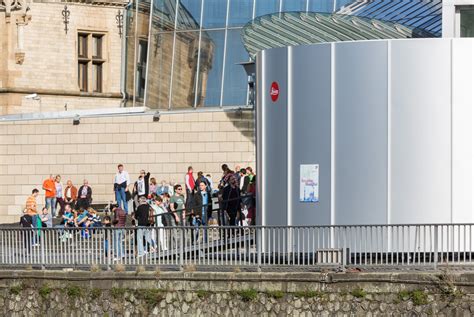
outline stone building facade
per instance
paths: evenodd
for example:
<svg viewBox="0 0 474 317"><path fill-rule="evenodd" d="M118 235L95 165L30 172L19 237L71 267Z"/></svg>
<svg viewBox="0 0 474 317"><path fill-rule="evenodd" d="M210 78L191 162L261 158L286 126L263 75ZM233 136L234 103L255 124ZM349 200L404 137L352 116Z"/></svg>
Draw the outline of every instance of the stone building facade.
<svg viewBox="0 0 474 317"><path fill-rule="evenodd" d="M120 84L121 64L121 46L122 40L116 19L118 13L123 11L124 2L119 0L115 2L104 1L98 2L92 1L85 3L80 2L38 1L16 0L12 5L3 0L0 4L0 63L0 115L22 113L54 111L69 109L79 109L119 107L121 102ZM87 65L88 87L81 91L78 78L78 70L81 60ZM79 56L79 34L88 35L87 55L83 57ZM97 75L96 65L100 65L100 80L93 80ZM93 42L93 35L101 36L99 45ZM92 55L98 46L100 51L99 59ZM25 96L37 93L37 98L25 98ZM100 88L93 87L96 82L100 82ZM68 16L66 25L63 14ZM69 13L65 12L65 4Z"/></svg>
<svg viewBox="0 0 474 317"><path fill-rule="evenodd" d="M193 165L196 171L211 173L217 182L221 173L220 164L255 166L253 112L244 112L223 108L209 108L198 111L189 109L197 97L199 105L205 96L207 78L214 56L214 43L205 33L189 32L173 40L172 29L167 39L163 32L152 38L155 44L149 46L146 37L150 22L142 7L137 10L122 10L127 2L121 0L53 1L19 0L12 2L0 0L0 223L17 222L32 188L41 188L42 181L50 174L61 174L64 182L70 179L78 186L87 178L92 187L94 202L107 202L113 200L112 182L117 163L123 163L134 179L141 168L148 170L159 180L182 182L188 165ZM146 74L137 72L125 72L126 68L134 69L134 64L146 62L146 58L158 60L161 66L148 69L159 81L150 81L150 103L164 103L168 99L189 111L163 113L159 122L153 122L153 113L147 112L132 116L118 107L131 107L133 103L124 104L125 98L139 98L139 92L126 95L121 92L122 82L126 88L136 83ZM177 49L174 71L176 78L173 86L159 84L160 74L170 72L173 48ZM155 15L151 28L158 32L167 24L163 16ZM72 118L78 110L90 111L85 116L81 113L80 125L73 125ZM92 117L90 113L106 108L117 108L106 115ZM196 80L198 39L200 39L199 85L195 85ZM118 27L119 12L133 17L123 16L123 28ZM196 23L189 16L183 23ZM38 199L40 207L45 201L41 195ZM44 119L35 120L41 111ZM25 115L21 120L10 115ZM102 81L97 80L99 69ZM129 44L123 46L126 36ZM122 76L123 72L134 76Z"/></svg>

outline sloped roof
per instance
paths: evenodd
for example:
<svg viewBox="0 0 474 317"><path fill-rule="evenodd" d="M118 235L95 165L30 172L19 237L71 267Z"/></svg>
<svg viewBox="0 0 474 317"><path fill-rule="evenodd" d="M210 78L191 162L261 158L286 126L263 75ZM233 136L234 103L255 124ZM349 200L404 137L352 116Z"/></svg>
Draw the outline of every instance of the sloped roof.
<svg viewBox="0 0 474 317"><path fill-rule="evenodd" d="M243 29L241 34L244 45L252 58L260 51L266 49L271 48L330 42L362 40L391 39L406 38L435 37L432 33L413 27L408 27L398 23L390 22L374 19L349 15L336 14L313 12L285 12L283 13L275 13L259 17L248 23Z"/></svg>
<svg viewBox="0 0 474 317"><path fill-rule="evenodd" d="M420 29L427 31L438 37L441 37L442 13L442 0L389 0L359 0L351 3L340 9L337 13L383 20L402 24L408 27Z"/></svg>

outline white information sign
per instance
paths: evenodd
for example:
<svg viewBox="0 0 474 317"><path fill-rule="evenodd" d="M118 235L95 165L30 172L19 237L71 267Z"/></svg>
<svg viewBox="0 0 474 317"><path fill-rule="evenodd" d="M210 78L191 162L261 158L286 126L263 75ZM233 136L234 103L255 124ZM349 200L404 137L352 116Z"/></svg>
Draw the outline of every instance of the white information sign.
<svg viewBox="0 0 474 317"><path fill-rule="evenodd" d="M319 202L319 164L300 164L300 202Z"/></svg>

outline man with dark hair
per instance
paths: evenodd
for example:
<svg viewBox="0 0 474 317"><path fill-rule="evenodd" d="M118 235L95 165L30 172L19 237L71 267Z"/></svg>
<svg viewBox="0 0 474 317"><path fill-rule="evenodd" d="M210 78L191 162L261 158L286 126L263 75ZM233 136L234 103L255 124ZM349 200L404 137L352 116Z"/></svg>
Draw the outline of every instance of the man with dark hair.
<svg viewBox="0 0 474 317"><path fill-rule="evenodd" d="M146 197L139 197L139 205L135 213L135 217L137 220L138 229L137 232L137 249L138 251L137 256L140 257L144 256L147 252L144 243L144 239L150 247L150 251L154 251L156 247L155 243L151 238L151 231L146 227L150 226L149 220L150 216L150 207L147 202Z"/></svg>
<svg viewBox="0 0 474 317"><path fill-rule="evenodd" d="M39 194L39 190L35 188L35 189L32 190L32 195L27 198L24 213L31 216L37 215L37 204L36 199Z"/></svg>
<svg viewBox="0 0 474 317"><path fill-rule="evenodd" d="M212 204L211 197L207 189L207 184L203 182L199 182L199 189L195 196L194 207L193 209L195 214L201 216L202 225L207 225L209 217L212 217Z"/></svg>
<svg viewBox="0 0 474 317"><path fill-rule="evenodd" d="M184 220L186 215L185 214L185 198L183 194L182 186L180 184L176 184L174 187L174 194L170 199L170 208L172 212L176 215L177 212L177 217L174 218L177 219L177 220L181 218L183 222Z"/></svg>

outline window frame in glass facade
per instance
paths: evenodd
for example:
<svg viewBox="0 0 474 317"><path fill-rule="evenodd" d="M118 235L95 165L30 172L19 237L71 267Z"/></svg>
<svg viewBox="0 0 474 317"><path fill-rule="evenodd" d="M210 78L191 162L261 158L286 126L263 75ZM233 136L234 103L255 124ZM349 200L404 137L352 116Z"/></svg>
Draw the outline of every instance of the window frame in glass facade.
<svg viewBox="0 0 474 317"><path fill-rule="evenodd" d="M242 30L245 24L260 15L274 12L281 12L285 6L285 2L294 0L154 0L150 2L148 11L143 8L144 0L135 0L127 8L126 20L125 25L135 24L131 29L133 34L126 33L125 43L127 66L123 89L127 93L129 102L127 106L145 106L155 109L169 110L186 108L193 109L204 107L248 106L248 91L247 80L242 84L246 87L245 97L242 88L235 101L230 97L226 97L226 83L230 81L228 72L235 72L235 66L228 64L228 60L235 58L229 50L239 45L244 48L242 41L235 36L235 30ZM139 16L148 14L149 21L148 34L148 52L144 98L138 98L137 83L137 44L140 39L137 29ZM196 58L197 62L189 61L187 66L184 62L183 56L177 56L179 41L179 32L189 32L198 31L197 56L195 53L196 47L195 43L190 44L188 55L190 59ZM218 52L223 52L219 59L219 63L215 57L209 69L203 69L203 56L212 50L206 34L216 34L213 32L223 32L223 41L219 40L213 53ZM324 2L326 8L331 8L331 12L341 4L345 4L349 0L298 0L301 8L305 11L316 3ZM242 16L249 15L249 7L251 7L251 17L246 21L233 14L233 10L239 7L238 1L244 1L246 13ZM208 83L215 88L212 103L202 100L202 96L211 96L207 92ZM186 78L184 83L177 74L182 75L182 67L195 67L190 71L195 75L190 75L189 68L185 73L194 78ZM218 75L220 82L208 82L210 76L214 76L217 65L220 67ZM162 75L157 75L154 66L166 73ZM252 59L248 56L239 62L247 62ZM179 98L173 94L178 92L183 95ZM193 6L188 10L185 6L190 4ZM165 39L163 43L158 43L158 39ZM179 54L183 54L184 48L180 48ZM164 61L171 69L163 66ZM215 5L219 5L221 10L217 10ZM127 40L136 42L132 43L127 44ZM208 21L209 17L213 17L213 21ZM188 97L183 99L186 91ZM172 32L172 43L169 37ZM233 36L229 37L231 29ZM270 3L269 8L264 7ZM234 43L228 41L240 41ZM175 104L179 100L179 104Z"/></svg>

